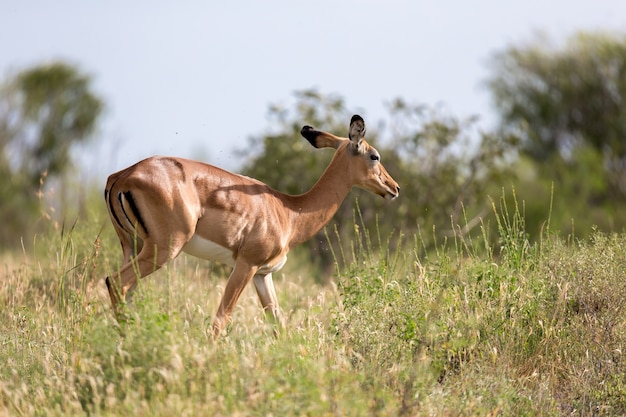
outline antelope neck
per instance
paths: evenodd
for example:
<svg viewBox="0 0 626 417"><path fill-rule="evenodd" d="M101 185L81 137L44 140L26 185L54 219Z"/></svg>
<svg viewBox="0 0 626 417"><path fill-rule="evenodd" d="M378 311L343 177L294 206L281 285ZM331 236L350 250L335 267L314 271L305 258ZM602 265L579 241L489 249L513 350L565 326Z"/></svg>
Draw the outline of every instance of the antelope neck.
<svg viewBox="0 0 626 417"><path fill-rule="evenodd" d="M287 205L292 211L292 228L291 247L309 239L328 223L337 211L339 207L350 191L353 185L349 180L349 174L337 158L333 158L326 170L314 186L306 193L296 196L288 196Z"/></svg>

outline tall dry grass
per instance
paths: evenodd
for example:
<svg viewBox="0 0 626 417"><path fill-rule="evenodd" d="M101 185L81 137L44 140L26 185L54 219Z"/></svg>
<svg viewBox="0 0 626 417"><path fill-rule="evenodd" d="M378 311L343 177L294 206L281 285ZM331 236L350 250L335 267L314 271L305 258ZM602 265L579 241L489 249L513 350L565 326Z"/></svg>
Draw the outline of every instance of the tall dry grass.
<svg viewBox="0 0 626 417"><path fill-rule="evenodd" d="M492 220L498 224L497 245L492 236L465 237L451 237L432 252L425 251L419 235L390 240L355 229L351 255L336 253L337 258L353 259L337 272L332 285L319 286L294 252L284 273L275 277L280 301L288 321L285 329L275 339L273 324L267 323L252 289L243 295L226 336L214 342L208 331L226 278L224 270L210 263L182 257L141 283L130 309L130 320L121 326L113 319L102 277L120 263L119 247L101 209L94 210L89 217L37 237L33 249L5 255L0 271L0 415L151 415L605 415L626 415L626 369L622 354L626 337L625 300L626 235L595 233L588 242L561 238L548 232L532 241L524 229L523 202L510 212L503 200L495 201Z"/></svg>

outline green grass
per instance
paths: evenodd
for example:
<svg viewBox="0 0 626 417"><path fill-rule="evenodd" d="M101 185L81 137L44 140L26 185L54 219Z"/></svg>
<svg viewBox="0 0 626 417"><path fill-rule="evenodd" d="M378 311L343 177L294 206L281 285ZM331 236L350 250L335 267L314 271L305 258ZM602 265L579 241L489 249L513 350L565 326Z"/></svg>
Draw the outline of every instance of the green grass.
<svg viewBox="0 0 626 417"><path fill-rule="evenodd" d="M33 250L3 256L0 272L0 415L136 415L140 416L361 415L622 415L626 413L626 365L622 353L626 339L626 235L594 233L590 240L582 242L545 233L531 241L524 230L523 203L509 213L503 200L493 203L498 237L451 237L431 253L422 248L420 235L388 240L355 231L353 248L346 266L338 270L333 285L319 286L295 253L284 272L275 277L281 305L287 317L287 328L275 339L252 289L244 293L225 336L215 342L210 335L211 322L226 278L224 269L184 256L141 283L129 311L130 321L120 326L114 320L102 277L120 264L120 248L107 224L103 212L37 238Z"/></svg>

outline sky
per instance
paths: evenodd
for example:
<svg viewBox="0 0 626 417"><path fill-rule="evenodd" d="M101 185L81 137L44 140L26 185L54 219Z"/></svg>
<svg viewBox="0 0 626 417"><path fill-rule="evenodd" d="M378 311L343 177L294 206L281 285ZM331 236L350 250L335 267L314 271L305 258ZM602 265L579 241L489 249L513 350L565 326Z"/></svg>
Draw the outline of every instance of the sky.
<svg viewBox="0 0 626 417"><path fill-rule="evenodd" d="M94 90L107 104L97 135L97 144L79 154L86 176L103 177L153 154L181 156L198 159L235 171L244 163L232 150L244 148L250 139L271 130L271 121L267 118L269 104L292 104L294 91L313 88L324 94L335 94L344 98L348 108L361 112L366 121L376 122L387 118L386 104L399 97L408 102L444 107L447 112L462 118L477 114L485 127L496 122L495 112L484 84L489 74L489 60L497 51L531 42L540 32L557 43L578 31L626 31L626 2L622 0L477 0L473 1L427 0L214 1L165 1L5 0L0 3L0 76L2 80L22 69L57 60L67 61L92 77Z"/></svg>

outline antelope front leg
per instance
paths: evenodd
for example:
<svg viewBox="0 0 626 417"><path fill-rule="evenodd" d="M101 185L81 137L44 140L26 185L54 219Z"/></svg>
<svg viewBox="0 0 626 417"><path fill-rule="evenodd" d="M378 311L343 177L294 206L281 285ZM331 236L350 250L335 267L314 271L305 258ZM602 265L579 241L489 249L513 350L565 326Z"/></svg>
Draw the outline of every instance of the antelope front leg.
<svg viewBox="0 0 626 417"><path fill-rule="evenodd" d="M272 273L264 275L258 274L254 276L254 284L259 298L266 314L276 323L281 327L284 327L284 321L281 314L275 289L272 278Z"/></svg>
<svg viewBox="0 0 626 417"><path fill-rule="evenodd" d="M241 294L258 269L258 267L249 265L248 263L238 258L227 282L213 325L213 332L215 338L219 337L220 333L226 325Z"/></svg>

